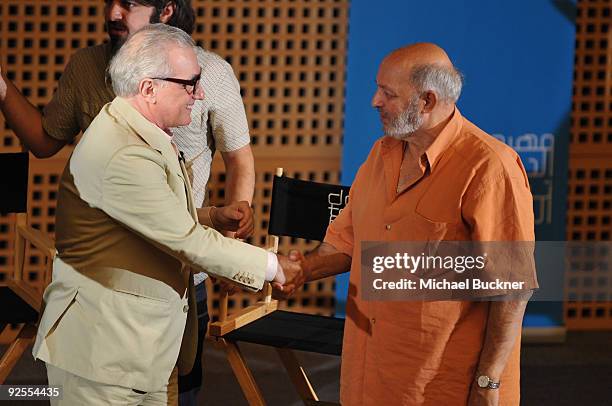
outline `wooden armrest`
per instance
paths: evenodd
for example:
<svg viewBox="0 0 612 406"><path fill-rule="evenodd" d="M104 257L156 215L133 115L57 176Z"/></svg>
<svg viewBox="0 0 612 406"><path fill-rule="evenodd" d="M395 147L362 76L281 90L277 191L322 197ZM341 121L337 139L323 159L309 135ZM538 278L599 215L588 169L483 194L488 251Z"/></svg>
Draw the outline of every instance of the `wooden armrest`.
<svg viewBox="0 0 612 406"><path fill-rule="evenodd" d="M42 297L42 293L34 288L33 286L24 281L18 281L11 279L6 281L6 286L10 288L16 294L33 308L37 311L41 310L43 298Z"/></svg>
<svg viewBox="0 0 612 406"><path fill-rule="evenodd" d="M273 300L269 302L260 302L243 309L227 318L225 321L220 321L209 324L209 335L219 337L254 321L278 309L278 300Z"/></svg>
<svg viewBox="0 0 612 406"><path fill-rule="evenodd" d="M55 250L54 241L47 235L29 226L17 225L16 229L18 234L22 236L26 240L32 244L46 256L51 259L53 259L55 255Z"/></svg>

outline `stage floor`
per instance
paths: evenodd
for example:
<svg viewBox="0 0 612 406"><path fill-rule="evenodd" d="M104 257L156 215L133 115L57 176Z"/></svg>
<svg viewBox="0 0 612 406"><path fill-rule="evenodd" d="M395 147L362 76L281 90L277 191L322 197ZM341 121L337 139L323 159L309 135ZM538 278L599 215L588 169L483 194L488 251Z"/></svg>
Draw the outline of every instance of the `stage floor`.
<svg viewBox="0 0 612 406"><path fill-rule="evenodd" d="M524 344L522 356L522 405L608 405L612 395L607 384L612 381L612 332L569 332L565 344L544 345ZM274 349L248 344L241 344L241 348L269 405L273 406L302 405L293 389ZM223 354L208 343L204 356L204 387L199 396L200 405L247 405L245 400ZM298 353L321 400L338 401L340 363L339 357L306 353ZM5 384L44 384L46 380L44 365L39 362L35 363L28 352L19 363ZM43 402L21 401L18 406L41 406Z"/></svg>

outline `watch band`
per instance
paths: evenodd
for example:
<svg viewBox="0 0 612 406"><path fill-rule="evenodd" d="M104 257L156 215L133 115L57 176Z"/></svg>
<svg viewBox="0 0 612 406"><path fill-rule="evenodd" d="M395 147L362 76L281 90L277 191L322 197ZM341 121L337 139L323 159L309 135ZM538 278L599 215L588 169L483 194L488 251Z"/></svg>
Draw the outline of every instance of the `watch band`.
<svg viewBox="0 0 612 406"><path fill-rule="evenodd" d="M487 387L489 389L498 389L500 386L500 382L493 382L491 379Z"/></svg>

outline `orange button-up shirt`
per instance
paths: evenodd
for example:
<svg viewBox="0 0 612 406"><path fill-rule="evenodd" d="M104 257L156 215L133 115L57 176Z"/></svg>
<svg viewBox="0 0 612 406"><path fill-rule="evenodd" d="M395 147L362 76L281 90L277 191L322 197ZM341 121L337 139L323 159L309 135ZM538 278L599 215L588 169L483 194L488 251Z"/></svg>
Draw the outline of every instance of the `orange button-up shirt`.
<svg viewBox="0 0 612 406"><path fill-rule="evenodd" d="M436 240L531 241L535 238L532 199L527 176L518 156L512 149L485 133L467 120L455 109L451 119L421 157L426 168L418 180L397 192L404 147L403 142L386 136L376 142L368 158L360 168L351 189L349 204L329 227L325 241L352 258L343 347L341 374L341 401L343 405L464 405L467 401L470 387L474 381L480 352L483 345L489 306L489 302L445 301L364 301L361 296L361 241L419 241ZM519 378L520 338L501 378L500 405L519 405Z"/></svg>

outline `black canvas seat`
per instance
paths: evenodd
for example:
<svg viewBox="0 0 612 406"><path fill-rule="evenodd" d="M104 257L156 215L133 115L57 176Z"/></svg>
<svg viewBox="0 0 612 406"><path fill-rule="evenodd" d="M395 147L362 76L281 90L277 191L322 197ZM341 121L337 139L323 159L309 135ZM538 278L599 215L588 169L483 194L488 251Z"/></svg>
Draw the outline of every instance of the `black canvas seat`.
<svg viewBox="0 0 612 406"><path fill-rule="evenodd" d="M340 356L342 350L342 343L344 324L344 319L277 310L225 335L224 338L234 341L246 342L280 348Z"/></svg>

